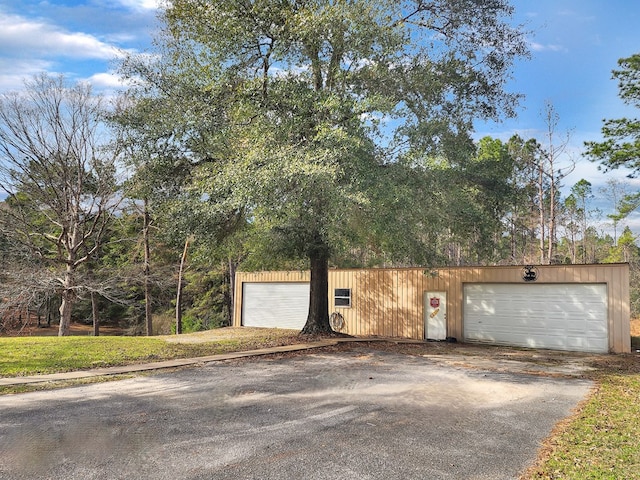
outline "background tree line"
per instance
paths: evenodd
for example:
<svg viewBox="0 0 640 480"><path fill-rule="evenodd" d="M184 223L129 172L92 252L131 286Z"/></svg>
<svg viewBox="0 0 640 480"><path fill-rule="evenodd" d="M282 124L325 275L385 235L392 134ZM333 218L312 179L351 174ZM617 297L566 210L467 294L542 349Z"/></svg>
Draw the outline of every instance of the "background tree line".
<svg viewBox="0 0 640 480"><path fill-rule="evenodd" d="M329 331L326 296L328 267L422 266L630 262L635 270L639 250L625 220L638 201L625 184L611 181L603 192L584 180L564 186L573 165L562 161L569 139L556 133L557 115L552 105L545 105L546 133L542 139L472 140L474 118L495 119L513 115L518 96L503 89L513 59L527 55L523 31L505 22L512 9L507 2L387 2L261 1L204 3L191 0L175 0L163 13L157 56L131 56L120 67L133 86L109 106L85 84L70 85L62 78L37 77L25 84L25 92L3 96L0 105L0 178L6 197L0 205L1 296L5 322L26 309L59 312L59 334L65 335L72 317L93 322L97 335L101 319L122 321L133 333L152 334L162 328L160 318L179 332L230 324L236 269L312 269L311 298L306 333ZM589 145L587 155L614 168L629 161L629 145L613 140L626 125L610 121L605 128L606 143ZM621 97L635 103L638 64L634 58L621 60ZM597 196L608 199L611 213L605 220L595 207ZM627 150L621 161L616 149Z"/></svg>

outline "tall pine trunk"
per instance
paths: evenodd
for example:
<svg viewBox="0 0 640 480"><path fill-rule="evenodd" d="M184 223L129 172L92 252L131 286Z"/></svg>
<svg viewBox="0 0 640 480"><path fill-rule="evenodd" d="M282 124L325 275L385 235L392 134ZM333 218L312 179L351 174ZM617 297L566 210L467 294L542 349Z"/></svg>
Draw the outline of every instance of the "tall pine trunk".
<svg viewBox="0 0 640 480"><path fill-rule="evenodd" d="M538 165L538 170L538 211L539 219L538 217L540 232L539 246L540 264L545 265L545 217L544 194L544 171L542 165Z"/></svg>
<svg viewBox="0 0 640 480"><path fill-rule="evenodd" d="M147 199L144 200L143 223L144 262L144 287L145 309L145 316L146 336L153 336L152 312L151 303L150 256L150 243L149 238L150 218Z"/></svg>
<svg viewBox="0 0 640 480"><path fill-rule="evenodd" d="M548 251L547 255L548 263L551 264L556 263L555 259L556 235L556 188L555 179L552 174L550 184L550 203L549 207L548 230L547 228L548 236ZM553 163L550 164L553 168Z"/></svg>

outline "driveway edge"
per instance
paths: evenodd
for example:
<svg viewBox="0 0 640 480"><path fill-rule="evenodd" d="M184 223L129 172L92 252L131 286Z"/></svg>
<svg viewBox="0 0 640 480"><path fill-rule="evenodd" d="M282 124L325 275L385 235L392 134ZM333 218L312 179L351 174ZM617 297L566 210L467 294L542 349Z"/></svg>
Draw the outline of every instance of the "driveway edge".
<svg viewBox="0 0 640 480"><path fill-rule="evenodd" d="M148 363L117 366L50 374L0 378L0 386L8 386L23 385L55 381L62 381L131 373L188 366L202 363L229 360L248 357L305 350L337 345L345 341L353 341L358 339L333 339L314 342L281 346L245 351L182 359L175 359Z"/></svg>

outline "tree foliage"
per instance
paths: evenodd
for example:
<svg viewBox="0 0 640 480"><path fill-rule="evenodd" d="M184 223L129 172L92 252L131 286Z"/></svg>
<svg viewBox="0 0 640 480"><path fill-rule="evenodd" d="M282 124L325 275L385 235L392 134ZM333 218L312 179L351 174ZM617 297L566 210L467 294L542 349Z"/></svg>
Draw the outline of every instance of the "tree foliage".
<svg viewBox="0 0 640 480"><path fill-rule="evenodd" d="M603 142L586 142L587 150L586 154L591 160L600 162L605 168L612 169L624 166L632 170L636 175L640 170L640 119L636 118L606 119L602 128ZM626 58L622 58L618 61L619 69L613 71L613 79L618 80L619 95L625 104L636 108L640 107L640 54L635 54Z"/></svg>
<svg viewBox="0 0 640 480"><path fill-rule="evenodd" d="M371 1L269 0L204 2L193 0L178 0L168 5L163 17L165 28L158 40L162 56L159 63L127 62L124 70L145 80L134 106L131 123L149 132L142 110L154 109L155 133L170 125L164 137L180 155L154 159L153 164L187 162L190 176L180 189L180 201L219 225L229 218L241 218L268 239L275 256L279 251L289 258L307 258L312 270L311 305L305 332L329 330L326 300L326 269L330 260L358 246L393 245L394 259L402 255L397 247L407 235L390 235L376 224L384 210L396 213L385 226L400 233L411 221L426 230L408 240L405 250L418 251L434 233L428 221L437 214L419 206L446 189L448 172L432 173L434 163L458 163L474 155L470 135L473 119L511 116L518 96L504 91L513 59L527 54L523 32L506 22L513 9L506 1ZM419 199L416 192L428 192L428 198Z"/></svg>

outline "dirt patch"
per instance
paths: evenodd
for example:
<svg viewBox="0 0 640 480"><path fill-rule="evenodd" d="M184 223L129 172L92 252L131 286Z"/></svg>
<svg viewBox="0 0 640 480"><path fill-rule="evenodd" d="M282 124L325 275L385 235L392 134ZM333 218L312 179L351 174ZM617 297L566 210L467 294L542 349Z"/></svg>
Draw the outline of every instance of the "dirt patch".
<svg viewBox="0 0 640 480"><path fill-rule="evenodd" d="M532 350L509 347L439 342L424 342L396 339L377 339L373 341L369 339L356 338L356 339L340 339L336 345L322 347L307 351L282 352L266 355L267 358L278 359L293 357L309 353L321 354L343 352L353 352L357 353L376 351L426 358L436 364L451 367L505 373L525 374L548 377L581 378L595 378L602 372L616 371L633 373L640 368L640 355L606 355L546 350ZM253 362L254 358L229 360L229 362ZM305 340L298 335L290 338L295 343L301 343ZM316 340L323 340L317 336Z"/></svg>
<svg viewBox="0 0 640 480"><path fill-rule="evenodd" d="M640 318L636 318L638 319L632 319L630 324L631 330L631 336L634 337L640 337Z"/></svg>
<svg viewBox="0 0 640 480"><path fill-rule="evenodd" d="M37 318L28 323L16 326L12 328L6 328L0 333L0 337L57 336L59 329L58 325L54 324L50 326L43 324L40 326L37 325ZM74 336L88 336L93 335L93 326L81 323L71 323L69 331L69 335ZM124 330L118 326L110 325L101 325L99 330L100 335L115 336L119 336L124 335Z"/></svg>
<svg viewBox="0 0 640 480"><path fill-rule="evenodd" d="M229 340L249 340L253 339L257 341L272 338L290 339L296 343L301 343L301 338L298 330L278 329L271 329L248 327L225 327L205 331L176 335L162 335L157 337L169 342L182 343L204 343Z"/></svg>
<svg viewBox="0 0 640 480"><path fill-rule="evenodd" d="M524 349L511 347L465 344L430 343L416 344L372 343L371 348L388 350L393 352L432 357L441 356L444 362L449 364L475 368L489 368L495 371L519 371L523 373L558 376L579 376L594 378L603 373L640 374L640 353L636 352L629 354L597 354L561 351Z"/></svg>
<svg viewBox="0 0 640 480"><path fill-rule="evenodd" d="M426 342L403 339L386 339L344 338L328 336L302 336L296 330L251 328L247 327L228 327L203 332L159 337L171 342L188 343L200 343L238 340L258 348L305 343L330 339L337 339L340 343L336 345L312 350L316 352L332 352L345 351L363 348L428 358L436 363L458 367L548 376L571 377L593 377L602 371L615 371L633 373L640 372L640 355L636 353L615 355L546 350L536 350L513 347L441 342ZM305 353L297 351L273 354L277 358L297 356Z"/></svg>
<svg viewBox="0 0 640 480"><path fill-rule="evenodd" d="M401 342L373 342L367 345L371 349L424 357L438 364L454 367L504 373L512 373L556 377L589 377L597 370L593 362L603 356L570 352L543 350L532 350L498 346L477 345L460 343L431 342L405 344Z"/></svg>

